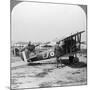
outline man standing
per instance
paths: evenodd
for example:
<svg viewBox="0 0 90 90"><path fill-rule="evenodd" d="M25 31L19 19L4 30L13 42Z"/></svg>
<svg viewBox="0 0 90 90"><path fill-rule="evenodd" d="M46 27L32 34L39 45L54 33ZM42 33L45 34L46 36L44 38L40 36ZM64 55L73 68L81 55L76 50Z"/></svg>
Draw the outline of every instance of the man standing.
<svg viewBox="0 0 90 90"><path fill-rule="evenodd" d="M56 58L57 64L57 69L60 62L61 64L62 67L61 59L60 58L62 50L63 49L59 46L60 44L60 42L56 42L55 49L54 50Z"/></svg>
<svg viewBox="0 0 90 90"><path fill-rule="evenodd" d="M35 45L33 44L30 43L32 42L29 42L27 48L30 54L32 51L35 55Z"/></svg>

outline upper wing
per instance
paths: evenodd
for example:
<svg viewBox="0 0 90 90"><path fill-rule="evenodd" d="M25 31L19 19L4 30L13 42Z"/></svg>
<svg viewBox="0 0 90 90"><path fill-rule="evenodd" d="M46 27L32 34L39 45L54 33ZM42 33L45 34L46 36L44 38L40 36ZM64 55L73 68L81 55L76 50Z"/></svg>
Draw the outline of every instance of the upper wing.
<svg viewBox="0 0 90 90"><path fill-rule="evenodd" d="M78 32L68 36L67 37L62 39L61 41L62 41L69 38L76 36L83 33L84 32L86 31L81 31L79 32Z"/></svg>

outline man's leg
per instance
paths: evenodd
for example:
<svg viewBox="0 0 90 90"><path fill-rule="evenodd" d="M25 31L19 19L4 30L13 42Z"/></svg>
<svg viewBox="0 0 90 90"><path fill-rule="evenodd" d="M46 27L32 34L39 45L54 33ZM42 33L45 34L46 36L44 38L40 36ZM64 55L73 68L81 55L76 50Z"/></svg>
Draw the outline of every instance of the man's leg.
<svg viewBox="0 0 90 90"><path fill-rule="evenodd" d="M56 57L57 64L57 68L58 68L59 62L59 57Z"/></svg>
<svg viewBox="0 0 90 90"><path fill-rule="evenodd" d="M59 61L61 65L62 68L62 66L61 57L60 59L59 57Z"/></svg>

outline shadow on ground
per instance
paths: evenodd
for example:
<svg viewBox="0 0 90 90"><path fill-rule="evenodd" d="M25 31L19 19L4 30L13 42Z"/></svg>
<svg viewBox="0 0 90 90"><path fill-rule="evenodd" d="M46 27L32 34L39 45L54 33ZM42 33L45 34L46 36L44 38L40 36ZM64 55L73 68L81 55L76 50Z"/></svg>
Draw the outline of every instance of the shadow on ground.
<svg viewBox="0 0 90 90"><path fill-rule="evenodd" d="M35 66L48 64L57 64L57 62L49 62L37 63L31 62L33 63L29 63L28 66L30 65L31 66Z"/></svg>
<svg viewBox="0 0 90 90"><path fill-rule="evenodd" d="M62 64L65 64L63 65L68 66L74 68L80 68L87 67L87 64L83 62L71 63L73 64L69 63L69 59L63 59L61 60ZM40 65L53 64L57 64L57 62L45 62L37 63L31 62L33 63L29 63L28 66L36 66Z"/></svg>
<svg viewBox="0 0 90 90"><path fill-rule="evenodd" d="M69 63L69 59L63 59L62 62L64 65L74 68L80 68L87 67L87 64L83 62L71 63Z"/></svg>

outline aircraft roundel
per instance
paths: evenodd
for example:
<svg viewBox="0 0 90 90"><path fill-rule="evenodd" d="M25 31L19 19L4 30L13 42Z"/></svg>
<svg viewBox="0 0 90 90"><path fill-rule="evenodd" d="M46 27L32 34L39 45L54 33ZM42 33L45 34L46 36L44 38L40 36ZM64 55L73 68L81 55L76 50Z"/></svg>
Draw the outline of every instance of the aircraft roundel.
<svg viewBox="0 0 90 90"><path fill-rule="evenodd" d="M54 52L50 52L50 56L54 57L53 56L55 55Z"/></svg>

